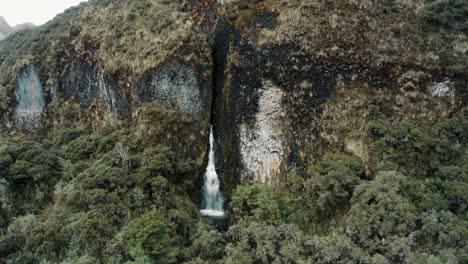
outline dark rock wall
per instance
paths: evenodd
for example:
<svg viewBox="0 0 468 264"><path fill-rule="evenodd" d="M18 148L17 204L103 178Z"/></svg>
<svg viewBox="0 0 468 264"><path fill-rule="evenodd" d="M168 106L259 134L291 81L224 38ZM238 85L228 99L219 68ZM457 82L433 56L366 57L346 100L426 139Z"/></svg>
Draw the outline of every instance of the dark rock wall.
<svg viewBox="0 0 468 264"><path fill-rule="evenodd" d="M89 107L98 94L98 75L99 71L96 62L88 62L82 59L74 59L69 65L64 74L63 79L63 97L66 99L73 99L84 108Z"/></svg>
<svg viewBox="0 0 468 264"><path fill-rule="evenodd" d="M110 115L110 123L114 125L118 125L120 120L129 120L131 116L131 106L129 100L125 96L122 90L114 80L105 72L101 71L99 75L99 100L106 110Z"/></svg>
<svg viewBox="0 0 468 264"><path fill-rule="evenodd" d="M210 115L212 99L212 93L211 80L203 80L203 73L196 69L197 67L189 65L176 61L171 61L161 65L157 68L149 71L136 81L133 93L134 98L141 103L154 103L168 108L172 108L182 113L194 116L202 114L205 118Z"/></svg>
<svg viewBox="0 0 468 264"><path fill-rule="evenodd" d="M273 181L273 175L290 166L301 166L304 161L318 152L314 145L314 138L317 134L314 123L319 110L319 106L328 99L334 86L339 78L338 73L345 74L347 69L341 69L312 61L310 57L293 44L287 44L262 47L252 46L249 38L256 38L251 35L247 36L224 21L219 24L217 35L216 58L217 71L214 114L215 126L219 157L218 165L220 174L224 176L227 182L232 183L242 180L256 179L262 181ZM270 17L266 16L256 17L253 21L265 21L264 25L270 27L274 25Z"/></svg>

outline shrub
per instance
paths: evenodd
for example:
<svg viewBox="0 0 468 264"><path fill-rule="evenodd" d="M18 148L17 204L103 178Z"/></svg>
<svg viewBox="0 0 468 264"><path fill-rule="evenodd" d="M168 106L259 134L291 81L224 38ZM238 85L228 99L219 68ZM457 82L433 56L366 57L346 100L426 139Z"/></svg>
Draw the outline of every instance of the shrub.
<svg viewBox="0 0 468 264"><path fill-rule="evenodd" d="M227 236L230 242L226 248L226 256L221 263L302 263L303 259L301 255L301 251L303 238L299 230L293 225L271 225L259 222L250 222L243 221L232 226L228 232Z"/></svg>
<svg viewBox="0 0 468 264"><path fill-rule="evenodd" d="M178 249L176 246L174 239L174 235L164 213L160 210L156 209L152 209L129 223L126 230L126 235L127 239L126 246L128 250L131 250L139 247L143 248L146 255L151 257L154 262L161 263L173 263L177 261L176 257L178 253Z"/></svg>
<svg viewBox="0 0 468 264"><path fill-rule="evenodd" d="M340 154L327 154L324 159L310 168L311 177L304 181L304 188L309 202L315 203L312 207L321 210L320 214L328 215L333 214L338 210L348 207L354 189L360 182L360 177L363 173L363 165L359 158Z"/></svg>
<svg viewBox="0 0 468 264"><path fill-rule="evenodd" d="M308 263L322 263L326 264L343 263L362 263L366 257L364 252L346 236L337 232L333 232L326 236L314 236L304 242L305 253L308 257Z"/></svg>
<svg viewBox="0 0 468 264"><path fill-rule="evenodd" d="M198 222L197 227L193 236L191 246L191 255L194 257L199 257L208 260L221 259L225 253L224 249L226 242L224 235L210 225L203 222Z"/></svg>
<svg viewBox="0 0 468 264"><path fill-rule="evenodd" d="M405 237L415 228L416 222L416 208L407 198L403 196L407 179L402 175L393 171L379 173L375 180L362 184L355 189L351 202L352 205L348 214L346 221L347 232L350 236L358 245L362 245L366 248L372 248L382 240L394 235Z"/></svg>
<svg viewBox="0 0 468 264"><path fill-rule="evenodd" d="M468 5L467 1L463 0L429 0L422 13L422 17L427 26L433 29L438 29L449 30L454 32L467 33L468 31L468 22L466 18L468 17Z"/></svg>
<svg viewBox="0 0 468 264"><path fill-rule="evenodd" d="M258 184L244 185L238 186L235 190L230 204L233 214L233 218L238 221L241 220L262 222L263 221L270 223L274 222L280 219L280 209L277 200L272 197L264 184L256 183Z"/></svg>

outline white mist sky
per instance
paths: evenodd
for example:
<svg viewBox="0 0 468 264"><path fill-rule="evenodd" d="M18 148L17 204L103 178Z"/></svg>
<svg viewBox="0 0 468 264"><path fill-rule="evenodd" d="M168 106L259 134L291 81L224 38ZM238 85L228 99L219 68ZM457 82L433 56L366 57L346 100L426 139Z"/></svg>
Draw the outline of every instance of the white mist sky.
<svg viewBox="0 0 468 264"><path fill-rule="evenodd" d="M69 7L78 5L81 2L85 2L88 0L0 0L0 16L3 16L11 26L27 22L31 22L37 25L41 25L55 17L57 14L61 13Z"/></svg>

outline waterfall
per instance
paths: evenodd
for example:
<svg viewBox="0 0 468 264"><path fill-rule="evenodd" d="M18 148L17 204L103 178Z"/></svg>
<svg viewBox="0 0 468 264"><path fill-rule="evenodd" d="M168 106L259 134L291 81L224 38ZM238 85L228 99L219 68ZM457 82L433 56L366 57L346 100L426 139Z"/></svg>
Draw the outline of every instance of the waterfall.
<svg viewBox="0 0 468 264"><path fill-rule="evenodd" d="M200 212L204 215L212 217L222 217L226 214L223 209L224 200L222 195L220 191L220 181L216 172L215 166L214 145L214 140L213 129L211 126L210 135L210 143L209 158L208 163L204 177L203 198L203 208Z"/></svg>

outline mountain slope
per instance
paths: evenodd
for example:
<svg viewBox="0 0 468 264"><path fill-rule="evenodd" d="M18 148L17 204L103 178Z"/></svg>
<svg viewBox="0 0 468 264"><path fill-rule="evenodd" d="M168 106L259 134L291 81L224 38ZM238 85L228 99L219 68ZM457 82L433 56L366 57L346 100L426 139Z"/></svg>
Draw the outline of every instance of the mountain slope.
<svg viewBox="0 0 468 264"><path fill-rule="evenodd" d="M11 27L4 18L5 17L0 16L0 40L5 38L6 37L10 34L21 30L34 28L36 26L32 23L24 23L14 26L16 27Z"/></svg>
<svg viewBox="0 0 468 264"><path fill-rule="evenodd" d="M0 39L2 39L4 38L13 31L13 28L11 27L10 26L3 17L0 16Z"/></svg>
<svg viewBox="0 0 468 264"><path fill-rule="evenodd" d="M468 263L467 249L468 231L468 84L466 18L467 0L336 1L332 0L188 0L91 0L61 14L44 26L12 34L0 43L0 263L378 263ZM214 163L225 200L226 219L213 219L199 214L211 125L214 133Z"/></svg>

